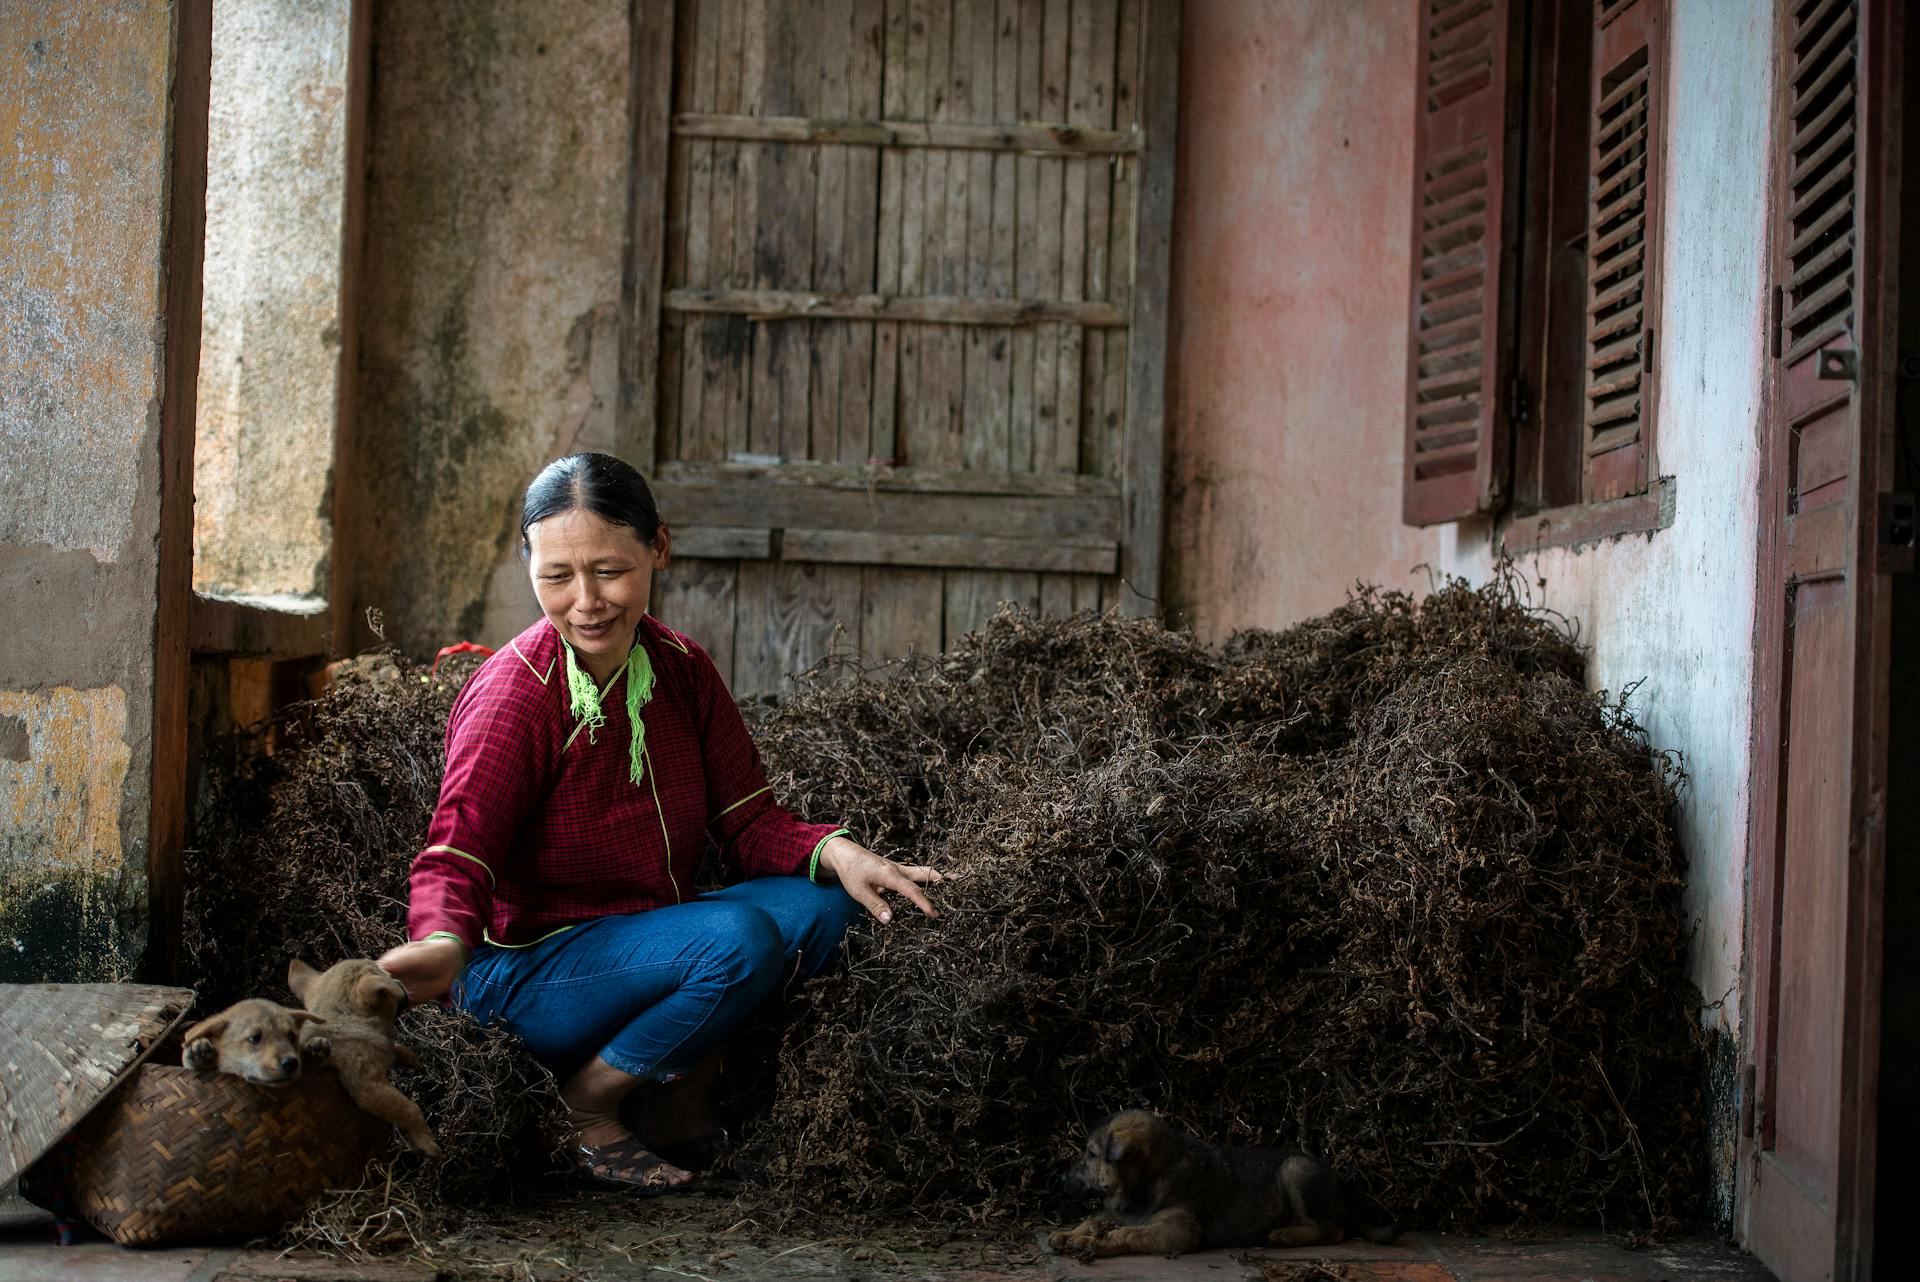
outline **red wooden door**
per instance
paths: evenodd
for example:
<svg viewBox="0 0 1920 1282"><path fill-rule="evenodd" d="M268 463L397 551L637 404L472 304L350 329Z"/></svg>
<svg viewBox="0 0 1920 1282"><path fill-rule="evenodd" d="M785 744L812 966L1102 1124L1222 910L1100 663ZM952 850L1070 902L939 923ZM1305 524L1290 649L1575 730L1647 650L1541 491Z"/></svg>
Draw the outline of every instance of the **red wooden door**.
<svg viewBox="0 0 1920 1282"><path fill-rule="evenodd" d="M1898 132L1889 122L1898 5L1881 0L1783 0L1780 17L1773 217L1774 329L1763 462L1753 834L1751 1097L1743 1129L1748 1186L1743 1218L1744 1241L1785 1281L1866 1278L1871 1268L1889 644L1888 554L1882 549L1878 519L1890 481L1894 336L1889 238Z"/></svg>

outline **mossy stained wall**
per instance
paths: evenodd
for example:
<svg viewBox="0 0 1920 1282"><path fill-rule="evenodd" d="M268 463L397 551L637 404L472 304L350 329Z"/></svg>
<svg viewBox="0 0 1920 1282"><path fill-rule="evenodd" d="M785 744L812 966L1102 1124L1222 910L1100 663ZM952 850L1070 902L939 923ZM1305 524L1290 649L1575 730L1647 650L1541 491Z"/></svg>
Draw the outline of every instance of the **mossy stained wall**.
<svg viewBox="0 0 1920 1282"><path fill-rule="evenodd" d="M617 448L613 426L627 194L629 10L626 0L589 0L557 6L476 0L458 5L386 5L375 14L364 261L359 288L361 351L347 541L353 561L353 635L335 641L345 651L373 642L365 612L376 609L386 638L419 655L462 639L502 644L538 613L517 554L517 510L525 485L546 460L577 448Z"/></svg>
<svg viewBox="0 0 1920 1282"><path fill-rule="evenodd" d="M124 0L111 4L0 4L0 431L0 752L0 981L125 979L137 968L145 941L153 730L167 235L177 14L166 0Z"/></svg>

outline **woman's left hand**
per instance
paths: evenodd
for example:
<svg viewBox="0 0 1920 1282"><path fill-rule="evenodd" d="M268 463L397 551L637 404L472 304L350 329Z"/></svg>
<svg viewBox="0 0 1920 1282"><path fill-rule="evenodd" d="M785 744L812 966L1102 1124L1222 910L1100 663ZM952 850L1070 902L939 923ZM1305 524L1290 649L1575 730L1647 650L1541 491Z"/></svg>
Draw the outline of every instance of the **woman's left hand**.
<svg viewBox="0 0 1920 1282"><path fill-rule="evenodd" d="M940 916L921 887L945 879L940 872L924 866L899 864L874 853L844 835L830 839L820 853L818 872L835 879L851 897L882 923L891 923L893 915L883 896L884 892L898 893L913 903L929 918Z"/></svg>

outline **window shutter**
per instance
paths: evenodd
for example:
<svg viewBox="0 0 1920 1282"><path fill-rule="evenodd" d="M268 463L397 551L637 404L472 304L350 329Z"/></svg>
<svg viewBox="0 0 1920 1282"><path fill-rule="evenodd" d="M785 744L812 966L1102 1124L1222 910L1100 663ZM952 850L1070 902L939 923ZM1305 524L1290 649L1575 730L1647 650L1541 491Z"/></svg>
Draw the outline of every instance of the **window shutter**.
<svg viewBox="0 0 1920 1282"><path fill-rule="evenodd" d="M1786 93L1785 216L1780 354L1790 367L1829 338L1851 327L1854 299L1856 152L1856 58L1857 8L1855 0L1801 0L1787 12Z"/></svg>
<svg viewBox="0 0 1920 1282"><path fill-rule="evenodd" d="M1521 77L1515 55L1515 0L1421 0L1412 241L1413 254L1403 508L1406 523L1426 526L1494 510L1503 501L1510 444L1505 385L1511 371L1513 309L1507 302L1512 280L1518 190L1509 182L1508 158L1515 155Z"/></svg>
<svg viewBox="0 0 1920 1282"><path fill-rule="evenodd" d="M1641 492L1647 486L1654 404L1656 289L1665 53L1663 0L1597 0L1594 49L1587 252L1588 278L1583 448L1584 497L1595 503Z"/></svg>

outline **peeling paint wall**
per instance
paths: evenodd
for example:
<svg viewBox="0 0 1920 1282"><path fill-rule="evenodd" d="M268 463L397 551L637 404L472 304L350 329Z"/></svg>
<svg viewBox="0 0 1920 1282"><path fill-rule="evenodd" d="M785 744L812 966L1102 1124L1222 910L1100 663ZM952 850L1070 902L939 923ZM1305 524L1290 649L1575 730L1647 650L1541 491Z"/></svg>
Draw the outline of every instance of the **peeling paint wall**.
<svg viewBox="0 0 1920 1282"><path fill-rule="evenodd" d="M174 15L164 0L0 5L0 445L0 616L8 621L0 658L0 980L125 978L136 967L144 941L152 731L166 224Z"/></svg>
<svg viewBox="0 0 1920 1282"><path fill-rule="evenodd" d="M1305 0L1188 0L1184 8L1171 319L1166 593L1170 614L1212 639L1240 626L1272 626L1331 609L1357 578L1412 588L1412 568L1435 557L1438 539L1400 522L1407 259L1411 224L1413 87L1416 31L1409 8L1389 0L1334 5Z"/></svg>
<svg viewBox="0 0 1920 1282"><path fill-rule="evenodd" d="M350 0L221 0L215 11L209 138L205 286L195 454L194 587L202 592L310 596L322 594L331 530L329 503L340 326L341 227L345 194L346 88Z"/></svg>
<svg viewBox="0 0 1920 1282"><path fill-rule="evenodd" d="M387 638L416 654L465 638L498 645L535 619L537 609L517 555L517 507L527 481L551 457L579 448L612 448L627 193L629 10L626 0L589 0L560 6L479 0L461 5L385 5L375 13L364 267L360 286L361 350L351 508L356 634L336 643L351 650L373 641L359 615L379 609Z"/></svg>
<svg viewBox="0 0 1920 1282"><path fill-rule="evenodd" d="M44 691L0 691L0 957L76 980L114 979L122 900L138 887L126 883L120 828L130 755L126 742L128 708L124 689L115 686L83 691L61 685Z"/></svg>

